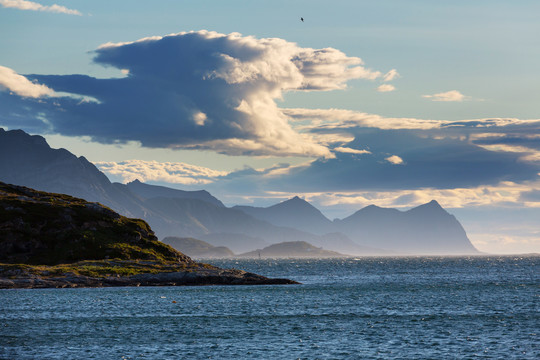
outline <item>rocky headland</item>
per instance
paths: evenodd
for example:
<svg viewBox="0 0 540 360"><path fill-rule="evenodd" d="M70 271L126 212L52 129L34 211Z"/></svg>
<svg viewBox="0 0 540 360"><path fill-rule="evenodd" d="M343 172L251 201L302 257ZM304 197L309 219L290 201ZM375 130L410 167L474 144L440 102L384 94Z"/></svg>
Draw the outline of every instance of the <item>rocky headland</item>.
<svg viewBox="0 0 540 360"><path fill-rule="evenodd" d="M276 284L292 284L296 282L285 279L273 279L236 269L222 269L195 261L158 240L147 223L143 220L124 217L104 206L66 195L44 192L0 182L0 269L0 288L88 287L123 286L221 285Z"/></svg>

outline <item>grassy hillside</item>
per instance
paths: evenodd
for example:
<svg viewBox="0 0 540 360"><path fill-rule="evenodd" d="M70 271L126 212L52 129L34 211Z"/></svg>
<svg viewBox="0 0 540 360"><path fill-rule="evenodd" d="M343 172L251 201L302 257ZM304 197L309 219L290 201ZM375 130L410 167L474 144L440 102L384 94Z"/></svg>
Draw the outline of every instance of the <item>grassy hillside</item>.
<svg viewBox="0 0 540 360"><path fill-rule="evenodd" d="M101 205L66 195L43 192L24 187L0 183L0 249L0 263L20 263L36 265L55 265L88 260L105 260L109 259L128 260L147 260L160 263L193 264L191 259L167 245L159 242L146 222L142 220L126 218Z"/></svg>

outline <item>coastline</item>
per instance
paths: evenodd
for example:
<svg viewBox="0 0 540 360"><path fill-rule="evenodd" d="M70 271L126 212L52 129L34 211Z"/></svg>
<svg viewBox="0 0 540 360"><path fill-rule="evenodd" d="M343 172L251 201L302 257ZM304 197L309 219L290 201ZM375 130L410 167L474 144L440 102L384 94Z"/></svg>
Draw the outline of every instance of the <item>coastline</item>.
<svg viewBox="0 0 540 360"><path fill-rule="evenodd" d="M66 274L62 276L47 277L29 274L10 277L0 277L0 289L23 289L46 288L84 288L117 287L160 286L189 286L212 285L276 285L299 284L295 281L287 279L268 278L263 276L237 269L201 269L203 270L151 273L144 273L128 276L117 276L98 277L75 274Z"/></svg>

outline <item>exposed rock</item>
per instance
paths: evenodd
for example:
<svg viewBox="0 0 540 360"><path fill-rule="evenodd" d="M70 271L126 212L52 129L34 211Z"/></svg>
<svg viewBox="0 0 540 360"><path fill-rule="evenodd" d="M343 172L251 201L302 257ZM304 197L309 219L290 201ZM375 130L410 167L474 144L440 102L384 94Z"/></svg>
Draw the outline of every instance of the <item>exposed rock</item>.
<svg viewBox="0 0 540 360"><path fill-rule="evenodd" d="M154 274L148 273L129 276L92 277L81 275L76 275L57 277L24 276L24 274L10 278L0 277L0 289L17 288L61 288L100 287L137 286L182 286L205 285L275 285L298 284L297 282L286 279L272 279L259 275L239 270L232 269L228 270L218 269L200 269L195 271L189 271L158 273Z"/></svg>

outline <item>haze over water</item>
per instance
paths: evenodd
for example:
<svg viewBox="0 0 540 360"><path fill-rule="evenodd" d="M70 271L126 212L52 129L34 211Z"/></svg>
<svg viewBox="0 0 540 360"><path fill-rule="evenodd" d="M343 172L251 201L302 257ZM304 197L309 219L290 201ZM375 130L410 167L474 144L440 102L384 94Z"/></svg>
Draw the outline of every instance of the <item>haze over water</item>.
<svg viewBox="0 0 540 360"><path fill-rule="evenodd" d="M81 289L0 290L0 359L177 359L181 358L238 359L268 359L285 358L326 359L481 358L534 359L540 357L539 326L539 300L540 256L490 257L430 257L309 260L234 260L212 261L217 266L240 268L273 277L286 277L303 282L300 286L165 287Z"/></svg>

